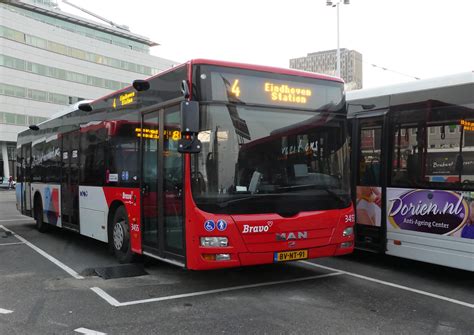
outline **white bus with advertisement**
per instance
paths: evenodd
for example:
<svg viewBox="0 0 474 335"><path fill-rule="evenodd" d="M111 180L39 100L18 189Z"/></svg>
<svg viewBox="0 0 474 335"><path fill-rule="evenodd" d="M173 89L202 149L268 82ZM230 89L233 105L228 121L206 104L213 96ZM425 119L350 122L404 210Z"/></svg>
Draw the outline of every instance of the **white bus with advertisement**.
<svg viewBox="0 0 474 335"><path fill-rule="evenodd" d="M474 72L461 74L372 89L347 92L348 111L352 129L352 149L353 193L356 206L356 248L457 268L474 271Z"/></svg>

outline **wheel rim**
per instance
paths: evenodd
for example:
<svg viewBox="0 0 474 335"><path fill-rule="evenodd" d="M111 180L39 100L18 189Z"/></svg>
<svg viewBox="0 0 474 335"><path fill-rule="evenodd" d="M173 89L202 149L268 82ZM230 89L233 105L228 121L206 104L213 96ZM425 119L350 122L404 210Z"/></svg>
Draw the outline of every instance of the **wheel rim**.
<svg viewBox="0 0 474 335"><path fill-rule="evenodd" d="M113 237L114 245L117 250L121 250L124 244L124 236L123 221L118 221L120 222L116 222L113 232Z"/></svg>

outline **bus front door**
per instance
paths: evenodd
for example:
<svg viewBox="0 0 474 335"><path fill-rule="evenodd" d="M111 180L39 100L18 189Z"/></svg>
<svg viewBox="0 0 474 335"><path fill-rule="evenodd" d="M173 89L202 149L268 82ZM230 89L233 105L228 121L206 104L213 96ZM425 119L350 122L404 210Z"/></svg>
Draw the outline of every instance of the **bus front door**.
<svg viewBox="0 0 474 335"><path fill-rule="evenodd" d="M77 231L79 230L79 159L78 155L79 143L79 133L75 132L64 133L62 137L62 161L61 190L61 215L63 227Z"/></svg>
<svg viewBox="0 0 474 335"><path fill-rule="evenodd" d="M142 209L142 232L143 254L179 265L185 266L183 212L183 157L177 150L180 133L178 126L180 122L180 112L178 104L142 115L142 140L141 144L142 160L141 203Z"/></svg>
<svg viewBox="0 0 474 335"><path fill-rule="evenodd" d="M362 118L356 118L354 121L353 135L355 152L357 159L355 163L355 184L356 224L356 248L379 252L385 252L385 241L384 198L384 189L382 181L384 166L384 158L382 154L384 142L383 137L383 115L378 117Z"/></svg>
<svg viewBox="0 0 474 335"><path fill-rule="evenodd" d="M28 143L21 146L22 153L21 151L22 160L21 164L22 176L22 180L20 192L21 192L21 209L23 214L28 215L32 215L31 206L31 143Z"/></svg>

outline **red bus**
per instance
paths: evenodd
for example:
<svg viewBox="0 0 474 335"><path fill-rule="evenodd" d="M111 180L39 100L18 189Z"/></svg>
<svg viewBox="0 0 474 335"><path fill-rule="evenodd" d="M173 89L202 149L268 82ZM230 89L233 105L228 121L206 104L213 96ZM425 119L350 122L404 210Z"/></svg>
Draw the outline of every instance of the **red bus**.
<svg viewBox="0 0 474 335"><path fill-rule="evenodd" d="M20 211L35 218L37 227L42 232L53 226L69 229L109 244L120 262L130 262L134 256L142 254L194 270L242 266L347 254L353 251L353 234L354 214L350 193L348 132L343 82L338 79L317 74L285 69L198 59L191 61L145 80L137 80L129 87L88 103L34 126L18 135L18 167L17 206Z"/></svg>

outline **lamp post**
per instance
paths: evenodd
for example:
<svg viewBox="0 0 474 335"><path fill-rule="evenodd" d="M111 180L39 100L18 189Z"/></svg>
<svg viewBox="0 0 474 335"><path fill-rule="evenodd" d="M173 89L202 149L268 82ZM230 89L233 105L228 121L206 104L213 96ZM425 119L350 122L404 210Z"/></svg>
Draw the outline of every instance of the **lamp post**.
<svg viewBox="0 0 474 335"><path fill-rule="evenodd" d="M327 6L336 7L337 13L337 40L336 61L336 77L341 77L340 64L340 55L339 36L339 5L342 3L347 5L350 4L350 0L337 0L333 2L332 0L327 0L326 3Z"/></svg>

